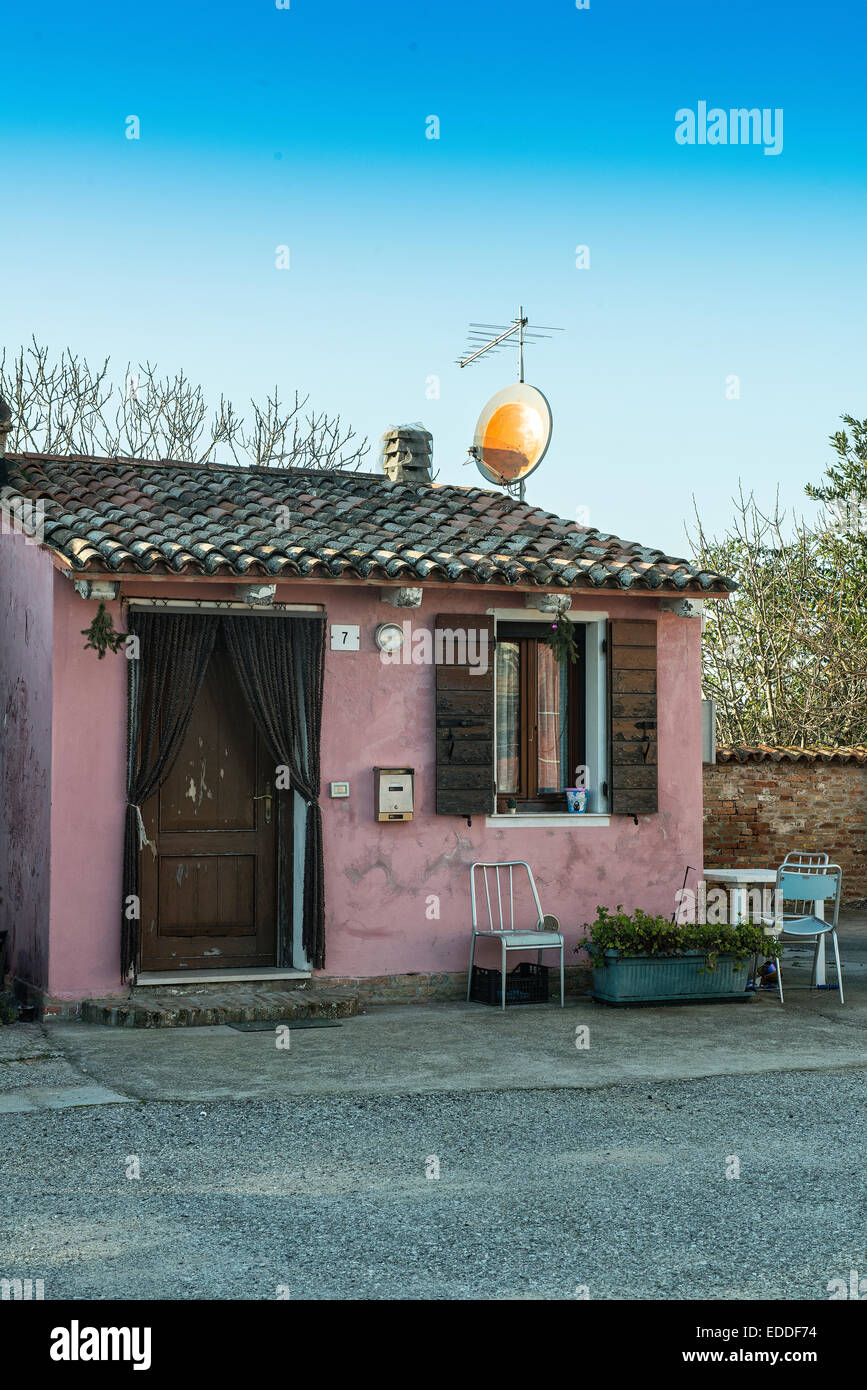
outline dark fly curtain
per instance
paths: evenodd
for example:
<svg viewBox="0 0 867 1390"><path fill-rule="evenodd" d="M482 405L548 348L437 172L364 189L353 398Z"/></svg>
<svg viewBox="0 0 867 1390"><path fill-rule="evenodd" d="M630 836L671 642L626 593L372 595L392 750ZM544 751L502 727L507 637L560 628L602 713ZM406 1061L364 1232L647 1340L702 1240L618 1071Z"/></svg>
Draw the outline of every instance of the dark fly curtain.
<svg viewBox="0 0 867 1390"><path fill-rule="evenodd" d="M220 617L216 614L168 614L130 609L127 630L138 638L138 657L129 659L129 693L127 774L127 798L124 851L124 905L121 938L121 978L126 979L137 964L140 942L140 918L128 917L127 904L133 895L140 905L140 853L146 843L140 808L167 778L181 748L216 639Z"/></svg>
<svg viewBox="0 0 867 1390"><path fill-rule="evenodd" d="M253 615L237 615L224 621L225 640L242 693L260 732L277 764L287 769L289 786L305 800L306 810L302 945L314 969L325 966L324 908L324 871L321 812L318 800L320 785L320 739L325 649L325 622L323 618L258 618Z"/></svg>
<svg viewBox="0 0 867 1390"><path fill-rule="evenodd" d="M303 947L314 968L324 967L324 871L321 812L318 801L320 785L320 742L325 646L325 618L208 613L178 614L131 609L127 630L140 638L138 659L130 661L127 802L124 859L124 906L133 895L140 901L139 868L141 850L146 844L140 807L167 779L182 745L220 627L243 695L275 764L286 768L288 784L306 803L303 921ZM128 919L125 909L122 918L121 971L125 980L136 966L140 947L140 919Z"/></svg>

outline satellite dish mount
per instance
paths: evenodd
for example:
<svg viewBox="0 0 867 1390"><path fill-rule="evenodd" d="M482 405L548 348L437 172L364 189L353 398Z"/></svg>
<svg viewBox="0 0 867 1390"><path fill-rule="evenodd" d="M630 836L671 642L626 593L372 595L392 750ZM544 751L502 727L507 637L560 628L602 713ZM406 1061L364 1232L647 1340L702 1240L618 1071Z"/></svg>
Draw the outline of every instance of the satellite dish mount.
<svg viewBox="0 0 867 1390"><path fill-rule="evenodd" d="M524 345L562 330L554 327L531 327L520 305L518 317L508 326L471 322L467 355L458 361L462 369L488 352L497 352L508 340L516 340L518 349L518 383L493 395L479 417L469 453L485 479L503 487L522 502L525 496L525 479L540 463L549 445L552 425L550 406L541 392L524 383Z"/></svg>

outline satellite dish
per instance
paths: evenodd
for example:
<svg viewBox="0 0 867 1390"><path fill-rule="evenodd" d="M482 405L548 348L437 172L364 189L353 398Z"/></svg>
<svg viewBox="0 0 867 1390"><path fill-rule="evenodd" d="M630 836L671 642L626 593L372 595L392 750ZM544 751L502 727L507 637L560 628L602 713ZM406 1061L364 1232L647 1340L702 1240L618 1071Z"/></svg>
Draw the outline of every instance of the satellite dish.
<svg viewBox="0 0 867 1390"><path fill-rule="evenodd" d="M501 389L488 400L479 416L475 430L472 452L479 471L486 480L501 486L521 482L539 466L549 446L552 429L552 417L549 403L539 389L522 382Z"/></svg>

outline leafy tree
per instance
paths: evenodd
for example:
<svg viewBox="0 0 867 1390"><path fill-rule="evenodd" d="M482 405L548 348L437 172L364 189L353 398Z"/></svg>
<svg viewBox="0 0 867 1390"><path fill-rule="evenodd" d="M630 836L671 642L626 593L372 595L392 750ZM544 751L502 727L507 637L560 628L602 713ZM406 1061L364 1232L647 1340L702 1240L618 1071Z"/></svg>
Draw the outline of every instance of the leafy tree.
<svg viewBox="0 0 867 1390"><path fill-rule="evenodd" d="M867 580L867 423L844 415L843 422L851 431L851 437L844 429L831 436L830 441L837 457L835 462L827 466L822 484L806 484L805 492L811 498L824 504L819 531L824 562L842 593L848 596L848 621L860 638L867 623L867 609L862 601L864 584Z"/></svg>
<svg viewBox="0 0 867 1390"><path fill-rule="evenodd" d="M860 521L864 515L860 508L867 502L867 420L859 421L845 414L842 419L852 432L851 439L844 430L835 432L829 439L837 456L837 462L826 466L824 484L816 485L808 483L805 488L806 496L824 503L832 509L837 526L831 526L834 531L844 533L863 542L866 527L851 525L856 518Z"/></svg>
<svg viewBox="0 0 867 1390"><path fill-rule="evenodd" d="M841 431L830 437L838 460L827 468L823 484L807 486L807 495L825 504L825 511L813 528L798 520L788 527L777 503L772 513L762 512L752 495L739 490L732 527L719 539L710 539L697 516L697 530L691 540L694 557L701 566L733 577L740 586L728 601L708 603L704 638L703 693L717 702L719 742L744 745L809 746L848 746L867 743L867 423L844 417L852 437Z"/></svg>

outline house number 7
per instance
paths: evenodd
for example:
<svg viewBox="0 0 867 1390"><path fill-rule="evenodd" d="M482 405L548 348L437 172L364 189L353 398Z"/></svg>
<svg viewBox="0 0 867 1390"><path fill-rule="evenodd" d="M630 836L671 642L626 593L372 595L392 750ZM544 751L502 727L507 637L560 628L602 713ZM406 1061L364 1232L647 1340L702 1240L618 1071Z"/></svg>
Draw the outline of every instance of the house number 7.
<svg viewBox="0 0 867 1390"><path fill-rule="evenodd" d="M345 625L331 624L331 640L330 645L332 651L360 651L360 627L356 625Z"/></svg>

